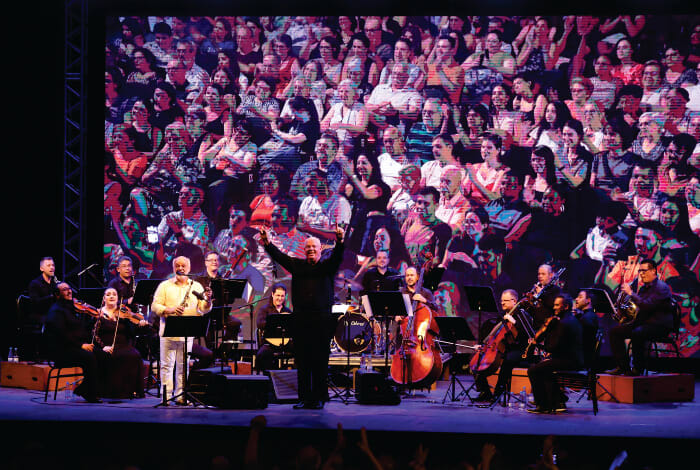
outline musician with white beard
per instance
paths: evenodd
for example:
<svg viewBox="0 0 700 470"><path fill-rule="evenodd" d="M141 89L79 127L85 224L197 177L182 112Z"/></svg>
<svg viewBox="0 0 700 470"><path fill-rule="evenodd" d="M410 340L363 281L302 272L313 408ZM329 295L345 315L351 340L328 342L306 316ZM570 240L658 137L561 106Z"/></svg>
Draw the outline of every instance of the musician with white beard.
<svg viewBox="0 0 700 470"><path fill-rule="evenodd" d="M152 311L160 317L160 357L162 386L166 387L168 398L181 394L183 390L182 370L184 366L183 347L184 337L163 337L168 316L189 316L202 315L212 311L212 294L211 289L205 288L198 282L190 279L188 275L191 268L189 257L180 256L173 259L173 268L174 276L160 283L155 293L151 307ZM192 345L192 338L188 338L187 345L187 352L191 351ZM177 404L186 405L186 399L176 401ZM173 375L175 371L175 378L173 387Z"/></svg>

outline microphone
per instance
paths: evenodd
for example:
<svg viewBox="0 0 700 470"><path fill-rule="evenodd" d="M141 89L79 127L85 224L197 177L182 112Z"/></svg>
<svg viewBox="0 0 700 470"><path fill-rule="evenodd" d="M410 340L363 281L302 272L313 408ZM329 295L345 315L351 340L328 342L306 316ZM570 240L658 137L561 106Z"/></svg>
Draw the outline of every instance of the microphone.
<svg viewBox="0 0 700 470"><path fill-rule="evenodd" d="M208 300L203 292L198 292L193 290L192 293L192 294L200 300Z"/></svg>

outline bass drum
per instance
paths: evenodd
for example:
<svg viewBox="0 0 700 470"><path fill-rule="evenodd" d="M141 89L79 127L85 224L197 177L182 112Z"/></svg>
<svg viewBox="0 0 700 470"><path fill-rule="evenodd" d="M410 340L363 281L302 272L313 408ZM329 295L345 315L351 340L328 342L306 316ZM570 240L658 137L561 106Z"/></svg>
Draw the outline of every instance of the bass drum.
<svg viewBox="0 0 700 470"><path fill-rule="evenodd" d="M335 330L334 339L339 349L345 353L359 353L364 351L372 345L373 335L373 328L369 320L360 314L354 313L346 313L339 318L338 323Z"/></svg>

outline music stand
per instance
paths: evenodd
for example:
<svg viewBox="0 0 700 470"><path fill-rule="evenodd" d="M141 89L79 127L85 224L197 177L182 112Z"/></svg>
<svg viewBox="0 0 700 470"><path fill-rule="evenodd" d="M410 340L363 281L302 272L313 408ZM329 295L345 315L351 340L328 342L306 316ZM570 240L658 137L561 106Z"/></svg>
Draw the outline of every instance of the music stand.
<svg viewBox="0 0 700 470"><path fill-rule="evenodd" d="M213 278L210 283L210 287L212 291L212 299L221 299L221 304L213 308L220 312L220 319L218 315L216 319L220 328L215 327L214 334L214 344L219 353L219 358L222 374L224 370L223 332L221 338L218 335L219 328L222 332L225 326L225 312L235 300L241 298L245 287L246 281L237 279ZM222 342L221 346L218 345L220 338Z"/></svg>
<svg viewBox="0 0 700 470"><path fill-rule="evenodd" d="M155 406L168 406L168 401L174 401L181 397L184 398L185 404L189 399L195 406L200 405L208 408L208 406L192 395L189 391L189 386L187 380L188 361L187 350L187 346L188 338L206 336L209 324L209 317L196 315L197 316L168 316L164 330L163 337L184 337L183 348L183 359L182 374L183 392L168 399L166 391L163 396L163 401Z"/></svg>
<svg viewBox="0 0 700 470"><path fill-rule="evenodd" d="M388 371L389 331L389 320L394 317L399 316L403 317L407 316L410 304L410 300L406 298L401 291L381 291L371 292L371 291L366 294L367 301L363 303L366 313L380 319L384 322L385 336L384 341L385 371Z"/></svg>
<svg viewBox="0 0 700 470"><path fill-rule="evenodd" d="M287 313L283 314L271 314L266 317L265 326L263 332L263 338L273 346L280 348L284 355L284 348L290 344L291 338L290 334L291 330L291 314ZM275 344L278 341L269 341L272 340L278 340L280 341L279 345Z"/></svg>
<svg viewBox="0 0 700 470"><path fill-rule="evenodd" d="M474 341L475 339L471 331L468 326L466 319L462 317L435 317L440 332L438 341L443 351L452 354L451 360L464 355L456 350L463 345L457 344L457 341ZM451 374L450 384L442 402L444 404L447 399L451 394L451 401L459 401L459 397L463 394L468 396L467 391L456 376L456 372L457 368L453 365L450 369L450 376ZM455 396L456 387L458 383L462 391ZM442 347L446 344L449 347Z"/></svg>
<svg viewBox="0 0 700 470"><path fill-rule="evenodd" d="M158 286L163 280L159 279L142 279L137 282L132 302L133 304L144 305L148 307L148 313L147 320L151 325L151 306L154 294ZM147 343L147 350L149 366L149 375L147 381L147 389L150 389L149 384L156 386L157 390L156 396L160 398L161 394L160 367L160 356L158 355L156 359L158 371L158 377L153 376L152 365L153 353L150 339Z"/></svg>
<svg viewBox="0 0 700 470"><path fill-rule="evenodd" d="M481 336L481 317L482 311L491 312L498 312L498 309L492 288L487 286L472 286L468 285L464 287L468 303L471 311L478 311L478 343L481 344L483 339Z"/></svg>

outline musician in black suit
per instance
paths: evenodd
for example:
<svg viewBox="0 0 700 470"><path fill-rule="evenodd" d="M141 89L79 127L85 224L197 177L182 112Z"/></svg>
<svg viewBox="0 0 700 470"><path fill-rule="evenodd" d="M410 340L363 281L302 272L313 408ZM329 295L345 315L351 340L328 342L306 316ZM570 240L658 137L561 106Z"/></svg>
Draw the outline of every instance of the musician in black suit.
<svg viewBox="0 0 700 470"><path fill-rule="evenodd" d="M621 289L639 309L635 319L630 324L618 325L610 329L609 336L611 348L617 367L607 373L618 375L640 375L646 368L646 358L645 343L649 341L666 337L673 329L672 291L668 285L657 277L657 263L650 259L644 259L638 271L638 292L634 292L629 284L622 284ZM633 366L630 370L625 341L627 337L631 339L633 353Z"/></svg>
<svg viewBox="0 0 700 470"><path fill-rule="evenodd" d="M331 308L334 302L334 279L343 258L344 246L344 229L336 228L336 244L329 257L321 258L321 244L319 238L311 237L306 240L304 247L305 259L287 256L271 243L266 229L260 228L260 238L266 251L274 261L278 263L292 275L292 300L294 308L292 315L292 338L294 343L295 363L297 367L298 389L300 402L294 405L294 409L322 409L327 398L327 379L330 344L334 324L331 314Z"/></svg>
<svg viewBox="0 0 700 470"><path fill-rule="evenodd" d="M559 294L554 301L554 316L543 324L541 328L530 342L534 343L539 342L543 343L541 347L549 356L540 362L529 367L528 373L535 401L536 408L527 410L534 413L548 413L566 411L565 396L557 384L554 375L554 371L565 370L578 370L583 364L582 335L582 327L580 323L572 313L573 301L567 294Z"/></svg>

